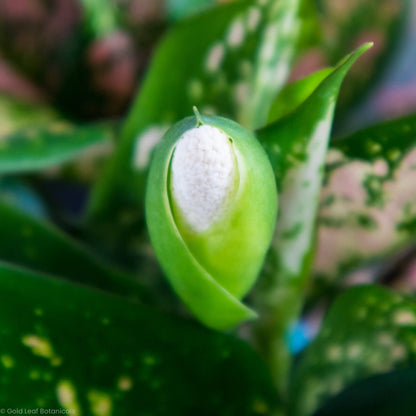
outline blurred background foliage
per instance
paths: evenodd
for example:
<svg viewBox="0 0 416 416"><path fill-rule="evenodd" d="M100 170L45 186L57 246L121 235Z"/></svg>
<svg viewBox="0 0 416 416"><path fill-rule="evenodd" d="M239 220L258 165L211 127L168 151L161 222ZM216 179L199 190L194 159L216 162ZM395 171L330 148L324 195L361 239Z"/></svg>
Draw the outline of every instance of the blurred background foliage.
<svg viewBox="0 0 416 416"><path fill-rule="evenodd" d="M70 119L88 120L124 114L140 84L153 50L163 33L175 22L190 15L202 12L224 1L204 0L195 1L185 0L117 0L100 2L91 0L18 0L1 0L0 6L0 91L5 95L30 103L50 105ZM324 67L335 64L348 51L368 40L375 41L374 50L361 60L367 60L350 74L341 94L338 113L349 113L361 103L359 117L356 113L343 127L351 129L373 120L411 113L416 105L412 56L411 49L415 39L414 18L410 19L411 1L395 0L338 1L317 0L304 3L303 8L310 21L305 27L300 50L289 80L294 81ZM316 8L318 19L310 18L309 8ZM351 127L351 119L356 120Z"/></svg>

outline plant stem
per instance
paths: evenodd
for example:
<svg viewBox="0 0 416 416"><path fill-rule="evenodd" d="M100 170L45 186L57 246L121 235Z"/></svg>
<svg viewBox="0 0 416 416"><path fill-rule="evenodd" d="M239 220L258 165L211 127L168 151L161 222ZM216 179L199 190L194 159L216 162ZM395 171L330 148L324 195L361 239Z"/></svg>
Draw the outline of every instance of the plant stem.
<svg viewBox="0 0 416 416"><path fill-rule="evenodd" d="M262 319L258 322L255 328L255 341L261 353L268 364L275 384L280 396L285 403L287 399L289 379L292 358L287 339L288 332L293 324L297 319L300 313L303 300L299 290L294 288L276 288L273 292L274 303L270 304L265 308L263 303Z"/></svg>

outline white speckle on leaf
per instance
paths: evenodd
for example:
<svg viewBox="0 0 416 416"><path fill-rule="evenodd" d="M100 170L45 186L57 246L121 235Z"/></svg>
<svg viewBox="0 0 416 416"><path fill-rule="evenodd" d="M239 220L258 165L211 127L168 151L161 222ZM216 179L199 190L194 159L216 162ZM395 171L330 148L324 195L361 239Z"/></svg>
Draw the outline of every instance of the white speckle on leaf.
<svg viewBox="0 0 416 416"><path fill-rule="evenodd" d="M240 46L243 42L245 33L245 30L242 18L236 18L232 23L227 36L227 44L231 47L236 47Z"/></svg>
<svg viewBox="0 0 416 416"><path fill-rule="evenodd" d="M342 351L340 346L336 345L332 345L327 348L326 352L328 360L333 361L339 361L342 356Z"/></svg>
<svg viewBox="0 0 416 416"><path fill-rule="evenodd" d="M311 203L305 204L305 201L314 201L319 193L321 181L320 167L325 156L327 142L330 132L334 104L332 102L325 116L316 126L307 145L306 153L310 159L298 164L287 173L285 177L280 200L281 211L274 238L277 244L276 251L283 266L289 274L298 275L302 267L302 261L306 256L314 230L314 220L316 213L316 209ZM299 223L303 223L303 231L290 239L285 239L283 244L279 244L287 230L292 230ZM301 185L307 178L311 185L306 188Z"/></svg>
<svg viewBox="0 0 416 416"><path fill-rule="evenodd" d="M208 53L206 61L206 70L210 73L216 72L219 69L225 54L225 49L223 44L221 43L216 43L208 52Z"/></svg>
<svg viewBox="0 0 416 416"><path fill-rule="evenodd" d="M277 38L279 34L279 24L274 24L268 26L266 30L264 42L261 47L261 59L267 62L271 60L275 54L276 48L276 44Z"/></svg>
<svg viewBox="0 0 416 416"><path fill-rule="evenodd" d="M395 361L401 361L405 359L407 355L407 353L405 347L402 345L395 345L391 351L392 357Z"/></svg>
<svg viewBox="0 0 416 416"><path fill-rule="evenodd" d="M415 314L409 311L403 310L398 310L394 315L394 323L398 325L404 326L408 326L409 325L414 326L416 323L416 318Z"/></svg>
<svg viewBox="0 0 416 416"><path fill-rule="evenodd" d="M177 143L172 159L171 170L171 192L175 203L182 217L194 231L201 232L209 228L211 224L217 220L223 215L227 200L235 187L236 169L236 163L229 137L216 127L205 125L186 131Z"/></svg>
<svg viewBox="0 0 416 416"><path fill-rule="evenodd" d="M376 341L381 345L390 347L394 342L392 335L386 332L383 332L378 335L377 336Z"/></svg>
<svg viewBox="0 0 416 416"><path fill-rule="evenodd" d="M56 391L57 397L59 403L64 409L69 410L76 416L79 416L81 413L79 404L77 398L76 391L74 385L70 381L66 380L62 380L57 383Z"/></svg>
<svg viewBox="0 0 416 416"><path fill-rule="evenodd" d="M62 362L62 358L57 355L54 350L52 345L48 339L33 334L29 334L22 338L22 342L25 346L29 347L34 355L40 356L48 359L52 366L59 366Z"/></svg>
<svg viewBox="0 0 416 416"><path fill-rule="evenodd" d="M374 168L373 166L374 171L374 175L375 174L379 176L383 176L387 175L389 168L387 162L383 159L377 159L374 163Z"/></svg>
<svg viewBox="0 0 416 416"><path fill-rule="evenodd" d="M122 376L118 379L117 384L117 386L119 390L124 391L130 391L133 385L133 380L128 376Z"/></svg>
<svg viewBox="0 0 416 416"><path fill-rule="evenodd" d="M96 390L91 390L88 394L88 399L90 403L91 412L97 416L111 416L113 407L111 397L107 394L103 392Z"/></svg>
<svg viewBox="0 0 416 416"><path fill-rule="evenodd" d="M135 168L140 169L145 169L149 166L150 159L152 152L156 146L160 141L167 129L167 126L151 126L143 132L141 134L136 140L134 155L134 163Z"/></svg>
<svg viewBox="0 0 416 416"><path fill-rule="evenodd" d="M352 343L348 345L347 350L347 357L351 359L355 359L361 356L362 352L362 348L360 344L356 343Z"/></svg>
<svg viewBox="0 0 416 416"><path fill-rule="evenodd" d="M345 159L344 155L340 150L332 148L328 150L326 158L326 164L331 165L331 164L340 163Z"/></svg>
<svg viewBox="0 0 416 416"><path fill-rule="evenodd" d="M258 26L260 22L261 18L261 12L259 8L257 7L251 7L248 12L247 23L247 29L250 31L254 31Z"/></svg>
<svg viewBox="0 0 416 416"><path fill-rule="evenodd" d="M248 84L244 82L240 82L235 85L234 90L234 97L235 101L237 104L241 104L245 102L249 97L249 84Z"/></svg>
<svg viewBox="0 0 416 416"><path fill-rule="evenodd" d="M53 358L54 354L52 346L49 341L45 338L40 337L36 335L27 335L22 338L22 343L26 346L30 348L35 355L41 356L45 358Z"/></svg>

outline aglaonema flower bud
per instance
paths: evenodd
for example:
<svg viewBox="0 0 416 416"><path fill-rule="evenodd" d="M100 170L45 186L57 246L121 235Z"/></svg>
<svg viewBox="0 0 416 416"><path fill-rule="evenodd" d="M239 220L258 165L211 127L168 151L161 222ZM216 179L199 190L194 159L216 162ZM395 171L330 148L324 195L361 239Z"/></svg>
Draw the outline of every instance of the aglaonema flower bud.
<svg viewBox="0 0 416 416"><path fill-rule="evenodd" d="M209 327L222 330L228 329L245 320L252 319L257 315L240 301L256 281L273 234L277 209L277 194L274 176L268 157L254 135L234 122L221 117L206 117L198 114L174 125L165 135L156 149L151 163L146 192L146 217L151 240L157 257L174 290L194 315L203 323Z"/></svg>

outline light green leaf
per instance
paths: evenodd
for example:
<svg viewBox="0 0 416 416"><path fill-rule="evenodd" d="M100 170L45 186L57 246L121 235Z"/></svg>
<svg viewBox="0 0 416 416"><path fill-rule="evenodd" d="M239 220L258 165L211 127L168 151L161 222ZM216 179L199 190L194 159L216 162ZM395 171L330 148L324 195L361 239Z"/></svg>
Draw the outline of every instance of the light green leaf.
<svg viewBox="0 0 416 416"><path fill-rule="evenodd" d="M321 194L321 201L319 213L318 251L314 267L316 289L337 285L344 275L367 262L384 257L405 244L414 240L416 207L416 191L414 185L416 177L416 115L367 128L333 143L327 157L325 182Z"/></svg>
<svg viewBox="0 0 416 416"><path fill-rule="evenodd" d="M295 42L290 42L298 35L300 23L297 18L298 0L289 2L276 0L257 2L242 0L219 7L182 22L171 31L157 49L146 79L135 102L122 132L121 143L93 193L89 208L90 222L102 224L111 222L118 233L126 240L134 239L142 230L144 188L150 157L153 149L169 125L191 114L192 108L195 104L203 115L209 115L213 113L233 119L252 126L266 121L269 107L275 95L285 81L295 49ZM126 252L131 244L126 244ZM248 116L256 118L248 120Z"/></svg>
<svg viewBox="0 0 416 416"><path fill-rule="evenodd" d="M319 86L310 97L293 112L277 122L259 131L258 136L270 158L277 178L280 205L276 229L263 277L255 294L255 301L261 311L263 317L257 330L259 343L263 345L264 355L268 357L270 365L281 378L278 383L285 384L287 377L285 365L290 358L284 341L286 332L299 313L303 297L303 289L309 275L314 241L316 216L323 173L323 166L327 149L336 101L341 83L349 69L358 57L372 45L366 43L344 59ZM278 341L271 341L275 336Z"/></svg>
<svg viewBox="0 0 416 416"><path fill-rule="evenodd" d="M109 123L85 125L78 126L62 121L56 121L45 126L34 126L13 132L7 135L0 136L0 174L16 173L40 170L58 165L88 153L101 152L103 148L112 148L113 125Z"/></svg>
<svg viewBox="0 0 416 416"><path fill-rule="evenodd" d="M291 400L291 416L305 416L310 415L329 398L358 381L367 377L416 364L416 304L413 299L408 299L384 288L375 286L359 286L349 290L338 298L327 316L318 336L308 348L302 358L294 379Z"/></svg>
<svg viewBox="0 0 416 416"><path fill-rule="evenodd" d="M285 116L294 110L309 97L323 80L332 72L332 68L325 68L306 77L298 81L292 83L285 87L276 98L271 106L268 118L269 122L271 123Z"/></svg>
<svg viewBox="0 0 416 416"><path fill-rule="evenodd" d="M15 207L10 206L2 202L0 206L0 245L0 260L34 270L42 273L56 275L81 284L91 286L137 300L148 300L146 292L135 278L114 269L109 265L101 262L79 244L57 229L20 211Z"/></svg>
<svg viewBox="0 0 416 416"><path fill-rule="evenodd" d="M0 264L0 290L2 297L0 304L0 374L0 404L12 408L41 408L75 410L74 416L104 416L149 415L154 416L219 415L259 416L271 414L277 401L266 367L256 354L242 342L225 335L209 331L190 322L101 293L62 281Z"/></svg>

